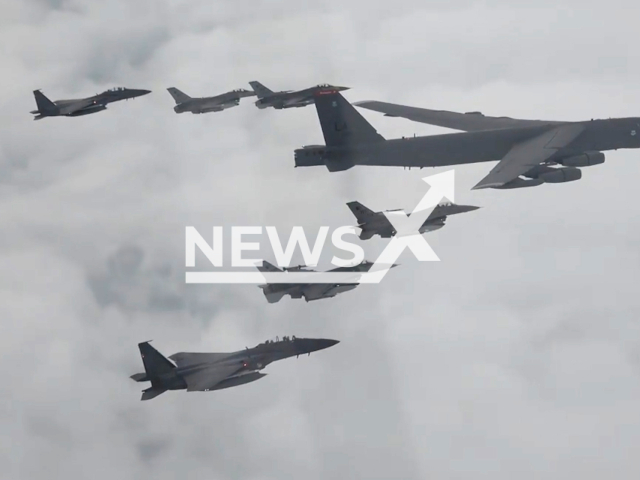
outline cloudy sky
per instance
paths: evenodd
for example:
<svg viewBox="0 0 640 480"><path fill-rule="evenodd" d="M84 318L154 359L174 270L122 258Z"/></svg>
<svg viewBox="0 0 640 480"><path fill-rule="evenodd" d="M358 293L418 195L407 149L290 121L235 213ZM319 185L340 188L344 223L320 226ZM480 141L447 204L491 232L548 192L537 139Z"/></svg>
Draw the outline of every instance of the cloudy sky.
<svg viewBox="0 0 640 480"><path fill-rule="evenodd" d="M361 167L335 174L322 167L293 169L293 149L323 142L314 107L282 111L257 110L247 98L238 108L207 115L174 114L167 87L175 86L194 96L214 95L257 80L274 89L294 89L327 82L353 87L344 95L351 101L374 99L434 108L531 118L566 120L640 115L640 61L636 2L472 2L252 1L0 0L0 225L0 479L248 479L493 479L639 478L640 429L640 297L637 290L640 265L640 151L608 152L606 164L586 169L580 182L511 191L469 191L491 168L490 163L456 167L456 201L484 208L449 220L446 227L427 236L442 262L419 265L408 253L380 285L367 285L330 300L308 303L287 298L271 306L255 286L193 286L184 284L184 226L193 225L205 232L214 225L339 226L354 223L345 202L358 200L373 209L413 208L424 193L423 175L444 171ZM150 338L161 352L237 350L274 336L290 335L338 338L340 345L311 356L270 365L267 379L238 388L204 394L169 392L150 402L139 402L141 386L127 378L142 369L136 344ZM96 115L32 122L33 90L40 87L52 99L87 96L114 86L151 89L154 93L131 102L121 102ZM446 131L366 111L362 113L386 138ZM368 251L382 250L386 242L377 238L366 243Z"/></svg>

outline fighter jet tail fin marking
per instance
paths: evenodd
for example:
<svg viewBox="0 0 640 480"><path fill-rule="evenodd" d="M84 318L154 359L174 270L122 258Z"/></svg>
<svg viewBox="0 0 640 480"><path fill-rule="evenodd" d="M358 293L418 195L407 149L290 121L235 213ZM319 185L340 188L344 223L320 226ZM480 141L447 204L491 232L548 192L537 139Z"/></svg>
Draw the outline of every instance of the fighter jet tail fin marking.
<svg viewBox="0 0 640 480"><path fill-rule="evenodd" d="M259 82L257 81L250 81L249 83L251 87L256 94L259 99L272 95L274 92Z"/></svg>
<svg viewBox="0 0 640 480"><path fill-rule="evenodd" d="M365 118L337 91L321 92L316 95L315 104L325 141L327 146L344 146L360 144L381 142L385 140Z"/></svg>
<svg viewBox="0 0 640 480"><path fill-rule="evenodd" d="M151 381L159 376L170 372L177 367L148 343L144 342L139 344L139 349L147 376Z"/></svg>
<svg viewBox="0 0 640 480"><path fill-rule="evenodd" d="M356 218L359 223L365 223L369 220L376 214L374 212L359 202L354 201L352 202L348 202L347 205Z"/></svg>
<svg viewBox="0 0 640 480"><path fill-rule="evenodd" d="M40 91L38 90L33 91L33 92L38 109L38 113L46 115L55 115L59 114L59 108Z"/></svg>
<svg viewBox="0 0 640 480"><path fill-rule="evenodd" d="M263 292L265 297L270 304L274 303L278 303L287 293L286 291L279 291L275 292L271 291L270 290L268 285L267 284L263 290Z"/></svg>
<svg viewBox="0 0 640 480"><path fill-rule="evenodd" d="M264 259L262 265L257 265L257 269L262 272L280 272L284 271L280 269L269 262L265 260Z"/></svg>
<svg viewBox="0 0 640 480"><path fill-rule="evenodd" d="M376 232L373 230L368 230L364 228L361 231L359 238L362 240L367 240L371 238L375 235Z"/></svg>
<svg viewBox="0 0 640 480"><path fill-rule="evenodd" d="M191 100L192 97L191 97L178 89L174 87L171 87L167 89L177 104L183 103L189 100Z"/></svg>

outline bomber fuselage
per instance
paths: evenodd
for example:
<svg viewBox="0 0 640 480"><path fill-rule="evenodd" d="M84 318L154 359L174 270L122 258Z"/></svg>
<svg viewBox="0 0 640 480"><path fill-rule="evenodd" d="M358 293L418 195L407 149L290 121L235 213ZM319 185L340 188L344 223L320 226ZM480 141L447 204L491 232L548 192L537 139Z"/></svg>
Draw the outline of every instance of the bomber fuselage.
<svg viewBox="0 0 640 480"><path fill-rule="evenodd" d="M314 146L295 150L295 166L307 166L326 165L330 171L344 170L356 165L400 166L413 167L434 167L483 162L500 160L517 144L537 136L550 129L557 127L558 123L554 122L548 125L455 133L395 139L372 143L330 147ZM640 148L640 118L626 118L577 122L585 127L583 132L564 148L557 151L548 161L552 161L587 151L602 151L626 148Z"/></svg>

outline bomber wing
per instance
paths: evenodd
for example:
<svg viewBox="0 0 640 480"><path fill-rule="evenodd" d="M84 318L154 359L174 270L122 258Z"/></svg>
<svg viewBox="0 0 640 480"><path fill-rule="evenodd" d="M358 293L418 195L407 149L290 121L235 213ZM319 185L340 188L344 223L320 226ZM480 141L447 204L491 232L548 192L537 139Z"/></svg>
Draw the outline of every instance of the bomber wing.
<svg viewBox="0 0 640 480"><path fill-rule="evenodd" d="M383 113L387 116L405 118L417 122L463 131L479 131L545 125L562 124L566 122L538 120L526 120L507 117L494 117L486 116L479 112L460 113L441 110L433 110L377 101L360 101L352 104L359 107Z"/></svg>
<svg viewBox="0 0 640 480"><path fill-rule="evenodd" d="M480 181L473 189L500 187L517 178L551 157L556 151L566 146L572 141L584 130L584 126L580 124L565 124L549 130L535 137L516 144L490 172L487 176Z"/></svg>
<svg viewBox="0 0 640 480"><path fill-rule="evenodd" d="M244 368L242 364L239 363L235 365L215 365L205 366L192 372L183 374L183 377L187 385L187 391L206 391L211 389L224 380Z"/></svg>

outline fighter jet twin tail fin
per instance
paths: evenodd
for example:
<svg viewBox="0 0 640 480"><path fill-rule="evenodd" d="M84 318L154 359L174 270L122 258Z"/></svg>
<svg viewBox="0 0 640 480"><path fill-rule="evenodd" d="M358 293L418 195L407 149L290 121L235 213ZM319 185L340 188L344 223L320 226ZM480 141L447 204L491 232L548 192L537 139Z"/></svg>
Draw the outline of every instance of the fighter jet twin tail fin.
<svg viewBox="0 0 640 480"><path fill-rule="evenodd" d="M177 367L148 343L150 341L144 342L138 344L145 371L145 373L134 374L130 378L138 382L151 381L152 386L144 391L141 400L149 400L165 392L166 388L161 387L154 379L162 375L170 372Z"/></svg>
<svg viewBox="0 0 640 480"><path fill-rule="evenodd" d="M48 98L39 90L34 90L33 93L37 104L38 110L30 113L38 113L46 115L55 115L59 113L59 108Z"/></svg>

